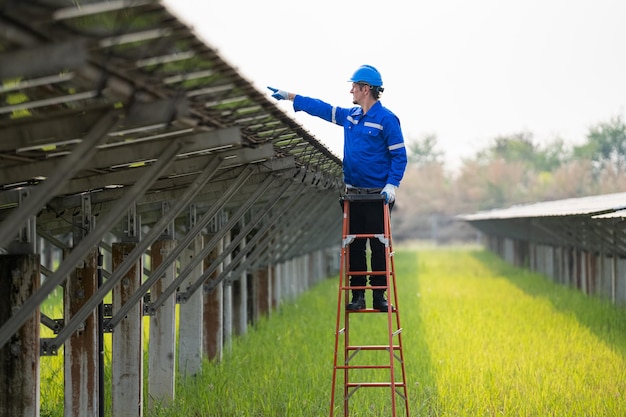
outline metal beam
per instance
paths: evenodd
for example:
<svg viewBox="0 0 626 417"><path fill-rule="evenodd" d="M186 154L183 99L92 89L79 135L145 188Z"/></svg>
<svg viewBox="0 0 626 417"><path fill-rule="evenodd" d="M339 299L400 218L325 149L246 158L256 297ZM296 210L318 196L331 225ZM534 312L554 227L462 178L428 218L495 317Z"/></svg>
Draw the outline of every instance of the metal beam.
<svg viewBox="0 0 626 417"><path fill-rule="evenodd" d="M142 176L147 166L121 170L72 179L62 191L63 194L74 194L88 190L95 190L114 185L126 185L133 184L137 178ZM273 155L273 147L268 143L257 148L244 148L216 153L223 161L221 169L231 168L235 166L270 159ZM174 162L169 170L168 175L176 178L176 188L195 182L196 175L214 155L202 155L195 157L182 159ZM169 188L165 183L175 181L166 179L155 182L155 189L165 189Z"/></svg>
<svg viewBox="0 0 626 417"><path fill-rule="evenodd" d="M6 79L19 77L24 78L38 77L62 72L68 70L82 67L86 63L88 54L85 40L73 40L52 44L46 44L27 49L24 49L12 52L7 52L0 54L0 60L2 64L0 67L0 79Z"/></svg>
<svg viewBox="0 0 626 417"><path fill-rule="evenodd" d="M52 119L46 118L41 119L36 117L12 120L10 124L0 127L0 135L3 139L0 143L0 151L15 151L13 150L35 148L83 137L97 121L104 116L107 109L100 107L91 107L77 111L70 111L56 116ZM131 132L141 128L166 125L176 118L186 116L189 111L187 98L176 97L146 102L137 102L128 109L124 117L110 134L113 136ZM123 113L123 109L118 112Z"/></svg>
<svg viewBox="0 0 626 417"><path fill-rule="evenodd" d="M253 218L249 220L245 226L229 244L216 259L213 260L211 266L205 270L199 278L185 289L185 298L189 298L189 295L195 293L200 287L217 269L224 260L234 252L234 249L239 247L239 245L248 235L271 211L274 206L279 203L279 197L270 201L263 210L260 210ZM230 227L227 226L223 229L229 230L237 223L238 223L246 212L243 212L238 215L231 218L229 223ZM234 262L241 258L236 257L230 260L228 265L231 269L225 269L219 274L224 278L227 274L232 268ZM257 241L253 238L245 241L246 245L240 253L248 250ZM282 207L290 208L296 194L283 203ZM282 187L283 195L290 186ZM260 233L264 233L263 228L255 233L255 237ZM275 212L282 213L280 209ZM217 285L221 279L215 283Z"/></svg>
<svg viewBox="0 0 626 417"><path fill-rule="evenodd" d="M112 224L117 221L130 205L134 203L149 187L152 182L160 176L183 146L180 142L173 141L143 178L120 200L118 206L108 214L105 220L99 223L97 227L84 240L79 247L75 248L59 267L55 273L43 282L39 290L32 295L13 316L0 327L0 348L4 345L55 288L65 281L70 272L82 261L87 252L99 242L104 234L110 230Z"/></svg>
<svg viewBox="0 0 626 417"><path fill-rule="evenodd" d="M293 193L293 195L283 203L282 207L285 207L285 210L275 210L263 224L263 225L250 240L246 242L246 246L226 265L220 275L213 279L205 285L205 290L210 293L221 281L225 279L228 275L240 262L244 256L247 257L256 250L259 250L257 244L266 234L270 227L283 216L285 211L289 212L293 212L293 201L305 190L303 186L297 193ZM242 271L246 269L242 267L237 269L237 271ZM203 274L204 280L210 275L204 276L208 271ZM247 264L249 260L245 263Z"/></svg>
<svg viewBox="0 0 626 417"><path fill-rule="evenodd" d="M58 9L52 13L52 18L55 20L64 20L110 12L138 7L149 4L154 3L154 0L114 0L116 1L99 2L92 4L81 4L79 8L75 6Z"/></svg>
<svg viewBox="0 0 626 417"><path fill-rule="evenodd" d="M90 147L90 141L86 138L72 153L72 159L79 159L70 165L68 160L63 162L68 164L67 170L71 175L64 174L64 179L72 178L79 168L89 162L90 168L110 168L127 166L137 163L155 160L173 139L164 140L124 142L112 145L106 145L97 150L97 144L91 147L88 156L81 159L77 152L84 147ZM239 127L235 127L192 134L175 138L185 142L184 155L202 152L207 152L240 145L242 140ZM14 183L31 179L38 176L47 176L51 173L58 176L60 161L55 159L49 159L29 164L0 168L0 177L4 179L5 183Z"/></svg>
<svg viewBox="0 0 626 417"><path fill-rule="evenodd" d="M160 207L161 202L177 200L183 195L185 190L196 179L195 175L188 178L184 177L156 181L150 189L159 191L147 193L138 202L138 210L141 214L143 225L153 225L159 219ZM80 207L80 199L78 195L52 199L46 210L38 214L38 223L45 226L46 230L53 235L65 233L69 226L67 222L59 213ZM244 167L236 167L225 171L220 168L219 179L211 180L193 199L200 207L206 207L209 203L218 199L221 194L237 177ZM229 207L236 207L243 202L248 195L253 192L266 176L269 171L264 166L269 165L275 165L269 162L261 164L249 165L253 172L251 177L237 194L229 202ZM127 187L115 189L107 189L92 193L92 201L97 215L102 216L116 206L116 201L127 192ZM287 177L291 177L290 172L278 173ZM276 191L272 190L267 193L265 198Z"/></svg>
<svg viewBox="0 0 626 417"><path fill-rule="evenodd" d="M107 134L117 121L118 115L114 113L108 113L94 126L81 144L69 155L63 160L63 164L59 164L59 161L55 161L55 169L52 176L35 188L30 196L19 210L14 210L0 226L0 247L6 246L15 236L17 232L26 219L35 214L55 195L62 185L87 163L96 152L97 146L105 139ZM0 177L4 176L1 172L7 170L0 170Z"/></svg>
<svg viewBox="0 0 626 417"><path fill-rule="evenodd" d="M228 223L218 231L206 245L202 248L179 274L179 277L164 291L159 299L154 300L150 308L151 312L155 311L160 305L164 303L168 296L172 295L187 278L189 274L198 264L204 260L217 244L234 225L256 201L260 196L276 179L273 175L269 175L261 186L248 199L230 219Z"/></svg>
<svg viewBox="0 0 626 417"><path fill-rule="evenodd" d="M295 223L295 219L302 213L306 212L312 201L317 203L319 200L316 194L309 194L306 198L302 198L296 203L291 205L288 212L282 215L276 220L279 224L275 226L273 230L267 230L259 244L249 252L246 264L246 268L261 264L266 259L274 258L277 251L277 246L281 244L279 242L292 234L292 226L287 225L291 223ZM296 195L300 196L301 192ZM306 188L302 188L304 191Z"/></svg>
<svg viewBox="0 0 626 417"><path fill-rule="evenodd" d="M219 180L213 179L200 190L193 200L200 207L201 211L220 198L223 193L238 177L242 172L250 169L252 174L238 193L228 201L229 206L235 207L241 203L244 197L252 193L267 175L267 171L258 164L234 168L227 171L218 170ZM44 211L39 213L37 218L39 226L44 227L49 234L56 235L67 233L71 226L66 218L69 212L76 210L80 207L80 195L58 198L50 202ZM159 190L155 192L148 192L137 201L138 211L142 217L142 224L150 226L160 219L161 202L178 200L184 195L185 191L193 182L177 187L159 188L162 182L158 181L151 186L151 190ZM105 190L91 193L92 203L94 207L94 214L100 218L116 207L117 201L127 193L130 188L125 188ZM176 223L181 223L179 218Z"/></svg>
<svg viewBox="0 0 626 417"><path fill-rule="evenodd" d="M149 289L162 275L167 267L175 261L178 257L207 225L222 207L229 198L239 189L250 174L250 169L241 174L240 180L229 189L223 196L223 201L219 201L214 205L214 209L204 214L192 229L187 233L183 239L170 253L166 259L151 273L149 277L122 308L108 322L106 326L108 329L112 329L123 319L126 312L132 309L131 302L138 302ZM184 270L180 272L179 277L164 290L158 300L151 303L150 311L154 311L153 305L159 302L161 304L170 296L175 292L177 288L187 275L206 255L197 254Z"/></svg>
<svg viewBox="0 0 626 417"><path fill-rule="evenodd" d="M161 236L162 231L166 229L171 222L179 213L183 211L193 197L204 185L218 169L222 161L217 158L213 158L205 167L202 173L197 179L193 186L188 188L186 192L167 213L161 217L159 221L128 255L124 261L120 264L109 278L84 305L74 316L55 340L55 344L59 346L64 343L81 324L84 319L89 315L112 289L117 282L133 267L136 261L147 249L151 244ZM134 295L130 300L134 300Z"/></svg>

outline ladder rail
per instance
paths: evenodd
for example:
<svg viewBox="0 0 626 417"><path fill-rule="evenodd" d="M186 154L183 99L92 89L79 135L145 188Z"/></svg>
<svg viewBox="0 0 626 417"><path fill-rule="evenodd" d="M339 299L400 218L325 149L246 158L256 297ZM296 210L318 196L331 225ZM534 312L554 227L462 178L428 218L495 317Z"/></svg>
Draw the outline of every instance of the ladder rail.
<svg viewBox="0 0 626 417"><path fill-rule="evenodd" d="M405 364L402 340L402 330L398 308L398 292L396 286L395 263L391 234L390 208L379 195L347 195L343 202L342 240L339 285L338 292L332 388L330 410L330 416L334 417L338 372L343 370L343 417L349 417L349 400L358 389L363 388L381 387L390 389L392 416L396 416L397 396L403 400L406 417L409 417L409 408ZM354 346L350 344L350 315L357 313L382 313L370 308L350 311L347 307L350 290L387 290L389 306L386 319L388 341L387 345L372 345ZM356 239L377 239L383 244L386 266L384 271L350 271L349 247ZM350 204L361 200L373 200L380 201L383 208L383 233L350 234ZM389 382L351 382L349 371L357 369L389 369ZM353 365L349 363L361 351L389 351L389 364ZM385 276L385 286L364 285L360 286L351 286L349 282L351 276L376 276ZM343 335L343 364L339 364L339 339ZM401 376L401 380L395 379Z"/></svg>
<svg viewBox="0 0 626 417"><path fill-rule="evenodd" d="M403 395L401 395L405 403L406 417L409 417L409 413L408 394L406 380L406 370L404 352L402 348L400 348L397 353L399 353L399 357L398 361L400 365L400 369L403 383L402 388ZM389 242L389 267L392 272L393 286L393 298L397 304L398 296L397 286L395 284L396 280L395 269L395 260L392 241L390 237ZM390 344L391 346L393 337L397 337L398 346L402 347L403 345L402 341L403 331L401 324L399 307L398 309L397 307L395 315L397 329L394 333L390 335ZM389 235L391 238L391 232L390 219L388 215L387 220L389 231ZM395 350L390 350L391 356L396 356Z"/></svg>

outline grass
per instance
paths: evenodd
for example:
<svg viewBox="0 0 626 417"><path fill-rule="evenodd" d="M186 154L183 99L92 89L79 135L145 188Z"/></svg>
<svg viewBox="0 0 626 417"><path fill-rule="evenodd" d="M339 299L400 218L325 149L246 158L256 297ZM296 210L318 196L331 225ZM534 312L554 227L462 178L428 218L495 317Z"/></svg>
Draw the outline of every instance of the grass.
<svg viewBox="0 0 626 417"><path fill-rule="evenodd" d="M420 256L419 269L421 278L417 305L422 318L431 362L432 388L436 387L437 399L431 406L434 415L500 416L619 416L626 408L626 364L626 313L601 300L586 297L578 291L553 284L543 277L508 266L494 256L485 252L458 253L452 263L449 253L431 252ZM436 276L428 271L437 271Z"/></svg>
<svg viewBox="0 0 626 417"><path fill-rule="evenodd" d="M509 266L490 253L474 249L412 249L397 252L396 261L409 395L411 416L621 416L626 408L626 311L600 299L585 296L576 290L554 284L542 276ZM329 411L336 304L336 279L318 284L293 303L284 306L256 324L245 337L235 339L230 352L226 353L221 363L205 363L201 375L178 381L175 402L170 407L145 413L149 417L184 416L324 416ZM361 388L351 399L352 417L389 415L389 390ZM351 327L351 334L375 328L383 315L358 315L368 321Z"/></svg>

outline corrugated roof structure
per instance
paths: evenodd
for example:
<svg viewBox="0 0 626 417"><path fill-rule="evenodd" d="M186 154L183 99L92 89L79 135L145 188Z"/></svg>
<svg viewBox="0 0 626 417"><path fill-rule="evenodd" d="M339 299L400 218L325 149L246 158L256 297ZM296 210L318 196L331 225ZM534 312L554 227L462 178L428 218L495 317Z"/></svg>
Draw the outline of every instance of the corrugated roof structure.
<svg viewBox="0 0 626 417"><path fill-rule="evenodd" d="M459 216L459 219L466 221L489 236L517 239L537 243L555 245L565 245L597 251L609 251L626 255L626 247L620 240L614 241L615 234L620 232L621 214L626 207L626 192L604 195L549 201L478 212Z"/></svg>
<svg viewBox="0 0 626 417"><path fill-rule="evenodd" d="M541 202L530 204L512 206L508 208L488 210L460 216L464 220L470 221L504 219L546 217L558 217L588 215L596 215L613 213L626 208L626 193L617 193L604 195L583 197Z"/></svg>
<svg viewBox="0 0 626 417"><path fill-rule="evenodd" d="M163 277L166 266L144 271L144 282L120 310L107 319L106 330L111 331L135 304L145 301L145 311L153 315L169 296L185 303L195 291L208 293L223 281L234 281L246 271L261 271L302 256L317 253L340 245L341 212L338 199L342 185L342 161L276 105L268 93L259 91L157 0L3 0L0 9L0 255L36 254L48 247L65 254L54 269L42 259L42 284L21 304L0 311L0 351L54 290L64 284L96 247L110 254L112 242L133 242L134 249L114 271L104 265L105 283L64 323L42 318L59 333L51 340L42 340L41 354L54 354L83 324L110 291L155 242L165 237L178 240L178 247L164 259L164 265L176 265L183 249L192 246L197 237L212 236L187 268L179 265L177 276L158 300L143 300L153 284ZM190 283L193 268L226 240L218 260ZM307 268L293 278L309 284L312 271L328 272L319 266ZM227 258L230 264L222 270L218 268Z"/></svg>
<svg viewBox="0 0 626 417"><path fill-rule="evenodd" d="M484 211L459 216L483 233L487 246L513 264L530 268L544 273L559 282L577 287L586 293L606 296L615 302L626 303L626 197L626 193L611 194L542 202Z"/></svg>
<svg viewBox="0 0 626 417"><path fill-rule="evenodd" d="M134 204L144 226L152 226L161 216L164 204L176 202L201 178L205 183L188 202L203 213L232 187L236 187L218 209L225 212L238 208L260 187L266 187L254 206L301 192L319 196L315 201L336 197L341 183L341 161L241 75L157 1L80 1L80 7L62 0L35 1L5 1L0 8L0 77L2 81L0 115L0 248L7 249L27 219L37 216L37 231L50 237L72 231L71 214L81 210L81 196L88 194L94 214L100 218L124 204L123 213ZM326 216L312 215L303 230L309 233L325 224ZM120 222L111 222L110 229L117 234L124 232ZM178 214L175 221L183 229L187 218ZM312 203L305 210L320 209ZM275 180L265 185L268 175Z"/></svg>

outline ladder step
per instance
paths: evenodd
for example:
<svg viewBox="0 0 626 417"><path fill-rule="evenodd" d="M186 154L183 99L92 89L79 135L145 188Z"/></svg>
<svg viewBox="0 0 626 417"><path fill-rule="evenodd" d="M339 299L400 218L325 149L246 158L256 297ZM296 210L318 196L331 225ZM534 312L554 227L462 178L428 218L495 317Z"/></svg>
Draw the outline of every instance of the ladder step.
<svg viewBox="0 0 626 417"><path fill-rule="evenodd" d="M380 270L382 271L346 271L347 276L348 275L354 276L373 275L386 275L388 271L384 270ZM392 274L392 272L389 273Z"/></svg>
<svg viewBox="0 0 626 417"><path fill-rule="evenodd" d="M390 369L390 365L337 365L336 369Z"/></svg>
<svg viewBox="0 0 626 417"><path fill-rule="evenodd" d="M381 232L382 233L368 233L358 234L350 233L346 235L346 237L359 239L372 238L377 238L382 237L389 240L390 236L389 235L385 235L385 234Z"/></svg>
<svg viewBox="0 0 626 417"><path fill-rule="evenodd" d="M381 312L380 310L371 308L365 308L367 309L353 310L346 310L346 312L351 314L358 313L382 313L384 314L388 312ZM394 313L398 312L397 311L394 307L391 312Z"/></svg>
<svg viewBox="0 0 626 417"><path fill-rule="evenodd" d="M389 349L389 345L367 345L363 346L348 346L345 348L349 351L363 350L374 351L378 351L387 350ZM393 345L392 348L395 350L399 350L401 346L397 345Z"/></svg>
<svg viewBox="0 0 626 417"><path fill-rule="evenodd" d="M351 382L346 384L347 387L355 388L366 387L391 387L392 383L390 382L360 382L362 383L355 382ZM395 387L403 387L405 386L404 382L395 382L397 383L393 384Z"/></svg>
<svg viewBox="0 0 626 417"><path fill-rule="evenodd" d="M341 286L341 290L374 290L378 289L387 290L387 286L372 286L368 285L362 286L355 286L347 285L345 286Z"/></svg>

